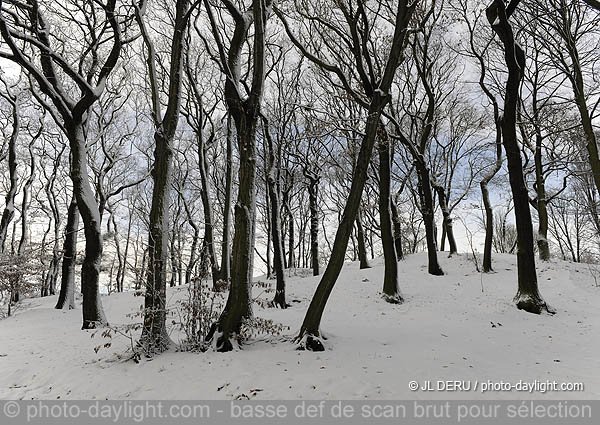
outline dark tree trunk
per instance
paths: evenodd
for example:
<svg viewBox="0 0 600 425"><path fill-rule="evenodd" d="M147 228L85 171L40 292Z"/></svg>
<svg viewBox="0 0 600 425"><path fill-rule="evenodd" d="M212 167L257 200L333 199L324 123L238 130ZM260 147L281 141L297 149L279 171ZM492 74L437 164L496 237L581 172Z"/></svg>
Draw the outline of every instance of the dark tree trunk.
<svg viewBox="0 0 600 425"><path fill-rule="evenodd" d="M390 205L392 217L394 233L394 242L396 250L397 257L398 261L404 257L402 242L402 234L401 223L395 201L392 198L390 201Z"/></svg>
<svg viewBox="0 0 600 425"><path fill-rule="evenodd" d="M522 163L516 130L516 117L520 84L525 66L525 56L521 47L516 43L512 27L507 19L520 1L512 1L508 10L503 0L494 0L487 10L487 17L494 31L498 35L504 46L506 63L508 72L502 128L503 142L507 158L510 183L513 195L517 233L518 290L514 300L518 308L529 312L538 314L545 310L548 311L548 307L539 292L535 264L534 243L533 230L530 211L528 191L524 180Z"/></svg>
<svg viewBox="0 0 600 425"><path fill-rule="evenodd" d="M431 188L429 171L423 160L417 159L416 164L421 211L423 218L425 230L428 255L428 273L433 275L440 276L444 274L443 270L439 264L437 256L437 250L436 235L434 219L433 194Z"/></svg>
<svg viewBox="0 0 600 425"><path fill-rule="evenodd" d="M310 213L310 243L311 265L313 272L313 276L317 276L320 272L319 257L319 248L318 235L319 231L318 202L319 176L305 169L304 173L308 180L309 207Z"/></svg>
<svg viewBox="0 0 600 425"><path fill-rule="evenodd" d="M113 224L113 241L115 245L115 249L117 257L118 264L117 265L117 272L115 278L115 291L119 293L124 291L120 283L120 278L122 271L124 267L124 263L119 239L118 229L115 218L113 213L111 212L109 219Z"/></svg>
<svg viewBox="0 0 600 425"><path fill-rule="evenodd" d="M283 199L284 208L288 217L288 249L287 268L294 268L295 266L295 222L290 204L289 194L291 190L293 183L290 183L290 186L284 194Z"/></svg>
<svg viewBox="0 0 600 425"><path fill-rule="evenodd" d="M14 203L18 187L17 164L16 160L17 148L17 144L20 128L20 121L16 99L13 99L9 96L2 96L12 104L13 112L13 126L11 135L8 142L8 164L10 185L6 197L5 206L0 223L0 252L4 252L7 234L9 226L15 215L15 207Z"/></svg>
<svg viewBox="0 0 600 425"><path fill-rule="evenodd" d="M140 342L148 355L165 351L171 343L166 327L167 306L166 291L168 253L169 205L173 149L172 144L177 130L180 112L183 63L185 48L185 36L190 14L190 0L177 0L175 6L174 29L170 45L170 60L168 76L168 104L163 116L161 109L161 100L158 92L160 84L157 73L156 52L143 19L146 2L140 2L143 7L136 8L136 17L147 52L146 58L147 72L151 88L152 115L154 123L154 162L152 170L153 188L149 222L148 263L148 271L146 285L144 319L142 333Z"/></svg>
<svg viewBox="0 0 600 425"><path fill-rule="evenodd" d="M536 178L536 207L538 214L538 235L537 242L539 258L543 261L548 261L550 258L550 249L548 241L548 209L546 196L545 179L543 175L542 154L542 136L538 133L536 136L536 145L534 157Z"/></svg>
<svg viewBox="0 0 600 425"><path fill-rule="evenodd" d="M123 265L120 276L118 276L118 285L120 289L120 293L124 291L124 284L127 268L127 264L130 244L131 242L131 231L133 220L133 215L130 211L128 222L127 234L126 239L125 247L123 255Z"/></svg>
<svg viewBox="0 0 600 425"><path fill-rule="evenodd" d="M99 278L103 247L101 232L101 219L97 203L90 185L87 168L87 154L83 123L70 123L67 129L71 150L71 175L78 208L83 221L85 238L85 251L81 274L81 288L83 296L83 322L82 329L93 329L99 326L103 326L108 323L103 310L99 290Z"/></svg>
<svg viewBox="0 0 600 425"><path fill-rule="evenodd" d="M356 217L356 224L357 242L359 265L360 269L367 269L371 267L368 260L367 255L367 251L366 247L364 230L362 222L362 215L360 209L360 207Z"/></svg>
<svg viewBox="0 0 600 425"><path fill-rule="evenodd" d="M77 249L77 241L79 222L79 213L75 196L74 195L68 209L67 219L63 249L61 287L57 303L55 309L75 309L75 301L74 297L75 291L75 268Z"/></svg>
<svg viewBox="0 0 600 425"><path fill-rule="evenodd" d="M268 165L266 178L268 186L267 189L269 196L270 219L271 235L273 243L273 254L276 282L276 292L272 304L277 307L284 309L289 306L286 301L285 287L286 287L284 271L282 239L281 234L281 226L279 192L279 172L277 165L272 138L270 134L267 120L263 118L264 132L264 139L267 145L267 157Z"/></svg>
<svg viewBox="0 0 600 425"><path fill-rule="evenodd" d="M344 264L347 246L358 214L369 165L377 131L381 112L388 99L376 92L371 102L368 115L366 131L359 152L349 194L336 234L329 261L306 314L299 335L299 341L306 337L305 348L314 351L323 351L324 347L321 341L320 325L325 306Z"/></svg>
<svg viewBox="0 0 600 425"><path fill-rule="evenodd" d="M169 250L169 190L171 186L172 151L171 142L161 131L157 131L154 136L155 143L154 158L154 166L152 171L153 183L152 204L150 214L148 249L148 264L145 303L145 312L142 336L142 341L149 353L166 351L171 342L166 329L166 292L167 270Z"/></svg>
<svg viewBox="0 0 600 425"><path fill-rule="evenodd" d="M212 204L210 198L210 192L208 176L207 174L208 166L206 155L206 145L201 129L198 135L198 158L201 183L201 198L203 207L204 219L204 241L207 245L213 283L213 289L217 290L220 277L220 272L215 250L214 230Z"/></svg>
<svg viewBox="0 0 600 425"><path fill-rule="evenodd" d="M197 260L197 252L200 232L200 228L194 220L186 200L182 199L186 213L188 221L193 230L192 242L190 249L190 255L188 263L186 267L185 278L185 284L188 285L192 282L192 277Z"/></svg>
<svg viewBox="0 0 600 425"><path fill-rule="evenodd" d="M432 182L432 186L436 191L438 195L438 198L443 217L442 242L442 246L446 237L447 237L449 246L449 257L457 253L457 247L453 231L453 221L448 205L448 201L447 194L443 186L437 184Z"/></svg>
<svg viewBox="0 0 600 425"><path fill-rule="evenodd" d="M231 208L233 169L233 124L230 114L227 119L226 155L225 195L223 207L223 222L221 256L220 279L228 283L230 282L231 265L230 263L231 251L230 246Z"/></svg>
<svg viewBox="0 0 600 425"><path fill-rule="evenodd" d="M385 129L380 127L380 139L378 148L379 154L379 204L381 237L385 262L383 289L383 296L386 301L392 303L402 303L403 299L398 286L398 262L396 253L391 208L391 147Z"/></svg>
<svg viewBox="0 0 600 425"><path fill-rule="evenodd" d="M236 123L237 135L240 157L238 198L235 207L234 220L233 259L232 263L230 292L224 309L219 319L207 337L209 340L218 335L216 345L218 351L231 351L233 347L230 339L239 333L242 324L245 319L252 317L252 300L251 293L253 268L255 225L255 215L256 201L255 197L256 159L256 147L255 140L257 115L249 116L243 115Z"/></svg>
<svg viewBox="0 0 600 425"><path fill-rule="evenodd" d="M414 10L414 6L409 7L406 2L400 1L397 6L394 34L389 56L386 62L385 71L375 90L370 90L374 87L365 80L364 85L369 93L369 104L365 129L353 174L349 195L340 220L329 262L313 297L303 322L299 335L300 340L306 338L304 345L306 349L323 352L324 348L321 340L320 325L322 316L328 299L343 267L347 247L360 207L361 200L373 149L383 109L389 100L392 82L401 59L406 42L406 30ZM291 33L286 25L286 32Z"/></svg>

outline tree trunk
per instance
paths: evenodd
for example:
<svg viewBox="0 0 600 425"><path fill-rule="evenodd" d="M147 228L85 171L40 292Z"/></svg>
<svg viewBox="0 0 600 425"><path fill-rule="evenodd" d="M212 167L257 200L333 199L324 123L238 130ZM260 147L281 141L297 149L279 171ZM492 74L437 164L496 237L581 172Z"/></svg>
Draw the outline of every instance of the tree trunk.
<svg viewBox="0 0 600 425"><path fill-rule="evenodd" d="M443 217L442 242L442 244L446 236L447 237L449 246L449 257L457 253L457 247L455 239L453 232L453 221L448 205L448 199L447 194L443 186L437 184L432 182L432 186L436 191L438 195L438 198Z"/></svg>
<svg viewBox="0 0 600 425"><path fill-rule="evenodd" d="M57 303L55 309L75 309L75 301L74 297L75 291L75 268L77 249L77 241L79 222L79 213L75 196L73 196L68 210L63 250L61 286Z"/></svg>
<svg viewBox="0 0 600 425"><path fill-rule="evenodd" d="M398 263L395 246L394 233L392 221L391 204L391 147L385 129L380 127L380 139L378 148L379 152L379 204L381 237L385 262L383 289L383 296L386 301L390 303L402 303L403 299L398 286Z"/></svg>
<svg viewBox="0 0 600 425"><path fill-rule="evenodd" d="M267 145L268 157L268 166L266 178L268 186L267 189L269 195L271 231L271 235L273 243L273 255L276 280L276 292L272 304L277 307L284 309L289 306L286 301L285 286L285 280L283 258L283 252L281 232L281 226L279 192L279 173L277 167L273 144L266 118L263 119L265 140Z"/></svg>
<svg viewBox="0 0 600 425"><path fill-rule="evenodd" d="M537 238L538 254L541 261L548 261L550 258L550 249L548 241L548 213L546 196L545 181L543 174L542 161L542 138L541 134L537 133L538 130L536 125L536 145L534 157L536 178L536 195L537 197L536 204L538 215L538 238Z"/></svg>
<svg viewBox="0 0 600 425"><path fill-rule="evenodd" d="M310 220L310 243L311 265L313 272L313 276L317 276L320 272L319 257L319 245L318 238L319 228L318 205L318 199L319 177L315 175L307 175L308 171L304 171L309 181L308 185Z"/></svg>
<svg viewBox="0 0 600 425"><path fill-rule="evenodd" d="M358 214L369 165L382 110L387 100L380 91L376 91L370 104L365 134L362 141L356 164L348 197L338 228L328 264L314 295L304 319L299 335L299 341L306 337L305 348L314 351L323 351L324 347L321 341L320 325L325 306L344 264L347 246Z"/></svg>
<svg viewBox="0 0 600 425"><path fill-rule="evenodd" d="M225 195L223 211L223 221L221 257L220 275L220 279L227 283L230 283L231 268L230 259L231 255L230 242L231 203L232 193L233 167L233 125L231 116L228 114L227 125L226 150L226 164L225 187Z"/></svg>
<svg viewBox="0 0 600 425"><path fill-rule="evenodd" d="M257 111L256 116L249 115L245 112L236 121L237 137L240 157L238 198L235 206L234 221L233 258L231 272L231 283L229 295L224 309L217 323L213 325L207 337L207 341L216 336L216 349L221 352L230 351L234 348L230 339L239 334L240 329L244 320L252 317L252 299L251 295L253 268L255 228L255 217L256 201L255 197L256 159L256 135Z"/></svg>
<svg viewBox="0 0 600 425"><path fill-rule="evenodd" d="M367 256L367 252L365 238L364 229L362 223L362 215L359 207L356 219L356 223L357 243L359 264L360 269L367 269L371 267L368 260Z"/></svg>
<svg viewBox="0 0 600 425"><path fill-rule="evenodd" d="M99 278L103 247L101 233L101 219L97 203L90 185L88 176L86 144L83 123L69 123L67 131L71 149L71 177L79 211L83 220L85 239L85 251L81 274L81 286L83 297L83 322L82 329L93 329L99 326L108 325L102 306L99 290Z"/></svg>
<svg viewBox="0 0 600 425"><path fill-rule="evenodd" d="M283 199L284 208L288 217L288 251L287 268L295 268L295 254L294 250L295 246L295 222L291 208L290 204L289 193L291 188L290 186L284 194Z"/></svg>
<svg viewBox="0 0 600 425"><path fill-rule="evenodd" d="M13 108L13 126L11 135L9 139L8 148L8 164L10 184L6 197L5 206L0 223L0 253L4 251L9 226L15 215L15 207L14 203L18 187L17 163L16 160L18 135L20 130L20 119L19 117L17 104L15 101L12 106Z"/></svg>
<svg viewBox="0 0 600 425"><path fill-rule="evenodd" d="M392 217L394 232L394 242L396 250L397 259L399 260L403 258L404 256L402 242L402 232L400 219L396 205L395 201L392 199L390 199L390 205Z"/></svg>
<svg viewBox="0 0 600 425"><path fill-rule="evenodd" d="M503 142L507 158L510 183L513 195L517 233L518 290L514 300L518 308L529 312L538 314L545 310L549 310L538 289L535 263L533 230L529 205L529 197L527 188L524 180L522 163L516 130L516 118L520 84L525 66L525 55L521 47L516 44L512 28L508 20L506 5L503 0L494 0L487 10L487 17L493 29L503 43L508 74L506 85L504 112L502 120L502 128Z"/></svg>
<svg viewBox="0 0 600 425"><path fill-rule="evenodd" d="M420 198L421 210L423 218L425 230L428 255L428 273L433 275L440 276L445 274L439 264L437 256L437 245L436 241L434 217L433 197L431 189L429 170L422 159L416 159L416 165L418 180L418 186Z"/></svg>
<svg viewBox="0 0 600 425"><path fill-rule="evenodd" d="M146 287L144 324L141 338L149 353L162 352L168 348L171 342L166 329L166 316L167 312L166 299L166 292L167 270L169 251L169 192L171 185L171 173L172 165L171 161L173 153L170 140L166 137L161 130L157 130L154 136L155 143L154 158L154 166L152 170L153 184L152 202L149 225L148 256L148 267Z"/></svg>
<svg viewBox="0 0 600 425"><path fill-rule="evenodd" d="M210 199L209 183L207 174L208 166L206 155L206 147L201 129L198 133L198 159L201 183L201 198L203 207L204 219L204 241L207 245L213 283L213 289L217 289L218 285L217 283L220 278L220 272L216 257L214 235L213 215L212 206Z"/></svg>

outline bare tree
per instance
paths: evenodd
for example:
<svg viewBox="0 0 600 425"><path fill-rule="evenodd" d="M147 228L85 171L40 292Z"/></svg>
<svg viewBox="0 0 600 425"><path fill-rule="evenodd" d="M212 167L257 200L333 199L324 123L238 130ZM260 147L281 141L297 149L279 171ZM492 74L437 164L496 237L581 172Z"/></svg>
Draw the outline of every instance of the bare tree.
<svg viewBox="0 0 600 425"><path fill-rule="evenodd" d="M86 146L86 126L90 109L103 93L108 79L117 64L123 44L122 28L123 24L119 19L120 12L117 7L117 0L112 0L84 3L69 1L56 5L40 4L39 0L31 0L26 3L0 1L0 33L9 51L0 50L0 56L18 63L37 85L38 90L33 90L34 97L48 111L68 138L71 151L71 177L78 206L83 219L86 242L85 255L82 267L83 329L94 328L107 322L102 307L99 294L100 261L102 257L102 244L99 208L89 181ZM75 15L81 16L80 20L70 20L63 25L74 32L73 36L61 38L61 33L55 30L61 25L54 25L55 31L50 36L50 26L46 18L47 14L58 20ZM78 47L72 46L73 40L77 40L82 44ZM71 14L63 14L59 9L70 10Z"/></svg>
<svg viewBox="0 0 600 425"><path fill-rule="evenodd" d="M256 201L256 133L262 96L264 91L266 70L266 23L270 13L271 1L253 0L251 6L244 10L237 7L231 0L221 0L234 22L234 31L227 49L211 4L206 0L204 2L208 14L214 39L218 48L220 64L225 76L225 98L228 111L235 125L240 159L238 197L235 207L235 218L231 272L231 285L226 305L217 323L213 325L207 337L210 341L217 334L216 346L218 351L229 351L233 349L232 339L240 330L244 320L252 317L252 300L251 295L253 271ZM251 26L255 27L252 43L252 80L246 97L241 91L242 68L241 59L242 49L250 40L248 32Z"/></svg>
<svg viewBox="0 0 600 425"><path fill-rule="evenodd" d="M516 128L517 120L517 109L519 101L519 90L525 67L525 55L523 50L515 40L513 29L509 19L521 0L512 0L507 6L503 0L494 0L486 11L488 21L504 46L504 53L508 74L502 120L502 135L508 163L510 185L512 190L517 232L518 291L514 300L518 308L531 313L539 314L545 310L550 312L538 289L533 243L534 243L531 215L529 205L529 196L523 175L523 168Z"/></svg>
<svg viewBox="0 0 600 425"><path fill-rule="evenodd" d="M321 340L320 325L322 315L327 301L340 273L344 261L346 249L358 212L372 152L385 105L389 102L393 79L402 57L404 48L407 42L407 29L417 3L399 1L395 11L391 4L387 4L387 12L393 16L390 21L394 23L392 39L388 57L382 62L377 61L380 66L376 71L373 53L368 46L369 29L373 24L366 11L362 1L349 7L351 3L340 5L347 26L342 33L354 61L352 69L359 74L364 96L357 94L348 82L347 74L337 65L329 63L317 55L308 51L304 44L296 38L282 12L276 9L278 15L282 21L288 35L304 56L321 68L335 75L352 98L360 102L368 111L365 129L348 198L338 228L333 246L330 260L311 302L300 331L299 340L305 339L304 343L306 348L313 351L323 351L324 347Z"/></svg>
<svg viewBox="0 0 600 425"><path fill-rule="evenodd" d="M151 208L149 218L149 230L148 249L149 263L146 286L144 320L141 342L148 354L159 353L166 350L171 342L166 329L166 287L168 254L169 198L169 191L171 187L171 176L173 149L173 143L179 120L185 51L186 29L194 7L191 0L177 0L175 4L173 28L168 55L170 59L168 73L165 77L168 81L167 104L164 114L162 110L161 91L162 83L157 69L158 65L157 51L144 18L147 6L147 0L141 0L135 7L135 15L146 50L146 72L149 83L154 129L154 163L152 169L153 187Z"/></svg>

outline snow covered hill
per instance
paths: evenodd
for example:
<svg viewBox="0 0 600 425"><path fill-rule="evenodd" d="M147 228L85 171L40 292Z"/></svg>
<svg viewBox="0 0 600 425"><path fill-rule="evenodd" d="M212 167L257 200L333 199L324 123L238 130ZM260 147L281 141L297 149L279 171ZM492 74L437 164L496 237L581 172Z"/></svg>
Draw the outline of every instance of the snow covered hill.
<svg viewBox="0 0 600 425"><path fill-rule="evenodd" d="M600 397L600 295L589 266L557 261L538 265L540 289L547 302L557 310L557 314L538 316L518 311L510 301L516 292L515 256L494 255L496 274L482 275L475 272L473 263L464 255L440 259L447 275L435 278L426 273L426 257L420 253L400 262L400 280L406 303L400 306L384 303L379 294L383 272L382 262L375 261L371 269L359 270L357 263L346 265L331 298L323 320L323 331L328 338L325 352L315 353L296 350L291 340L300 325L319 278L288 277L288 300L298 300L287 311L255 306L255 314L289 326L288 338L265 337L252 341L241 350L224 354L212 352L198 353L172 351L137 364L123 357L130 340L115 337L110 348L94 352L94 347L106 342L100 335L91 338L91 331L81 331L81 311L56 311L54 298L26 300L27 306L15 316L0 322L0 398L49 399L227 399L242 397L265 399L481 399L513 399L528 398L551 399L596 399ZM526 394L515 391L481 392L482 383L495 382L535 382L584 383L583 392L534 392ZM144 299L125 293L102 297L110 324L128 323L127 314L138 310ZM410 391L409 382L416 381L422 386L426 380L435 382L446 380L477 381L477 391ZM184 293L184 287L171 290L171 300Z"/></svg>

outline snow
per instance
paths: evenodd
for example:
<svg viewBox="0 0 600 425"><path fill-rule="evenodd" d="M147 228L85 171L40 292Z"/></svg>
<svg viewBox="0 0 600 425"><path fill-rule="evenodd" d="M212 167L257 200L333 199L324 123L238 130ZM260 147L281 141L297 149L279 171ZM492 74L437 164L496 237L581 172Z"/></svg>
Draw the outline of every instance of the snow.
<svg viewBox="0 0 600 425"><path fill-rule="evenodd" d="M288 301L297 300L288 310L254 307L255 314L290 326L285 337L262 337L233 352L223 354L211 351L200 353L170 351L138 364L117 355L124 353L129 343L125 338L114 338L112 347L94 352L94 347L105 342L100 335L90 338L92 331L81 331L81 310L54 311L55 297L27 300L28 305L15 316L0 322L0 399L229 399L246 396L259 399L597 399L600 395L600 325L600 288L596 287L589 267L556 260L537 266L541 293L558 314L537 316L517 310L511 301L516 292L515 256L494 255L495 274L483 275L475 272L472 262L463 254L448 259L442 252L439 259L447 275L437 278L426 273L426 255L416 254L399 263L400 286L407 303L400 305L387 304L381 297L383 266L382 260L372 261L373 269L359 270L357 262L346 265L332 294L323 319L322 329L326 337L326 351L319 353L296 350L291 339L295 337L319 277L288 277ZM583 382L584 392L534 392L525 394L513 391L425 392L408 390L412 381L460 380L506 382L532 381ZM125 316L138 310L144 299L125 292L103 297L104 307L111 324L127 323L132 319ZM170 302L186 293L186 288L177 288L169 294Z"/></svg>

